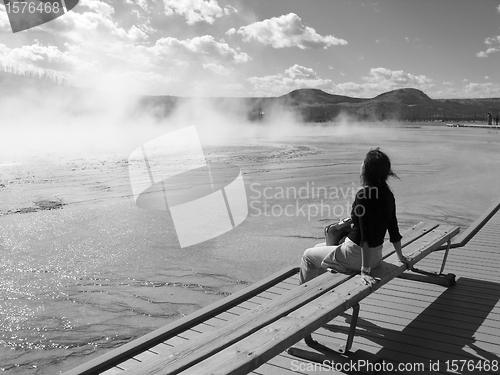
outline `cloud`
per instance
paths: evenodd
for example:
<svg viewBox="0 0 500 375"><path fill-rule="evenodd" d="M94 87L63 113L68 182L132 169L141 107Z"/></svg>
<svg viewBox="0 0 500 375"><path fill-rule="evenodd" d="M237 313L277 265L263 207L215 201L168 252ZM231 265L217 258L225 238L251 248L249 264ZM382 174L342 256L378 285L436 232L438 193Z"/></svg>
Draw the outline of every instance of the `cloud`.
<svg viewBox="0 0 500 375"><path fill-rule="evenodd" d="M304 67L296 64L295 65L291 67L285 71L285 74L292 78L311 79L317 79L318 77L316 73L313 69Z"/></svg>
<svg viewBox="0 0 500 375"><path fill-rule="evenodd" d="M148 3L147 0L134 0L136 1L130 0L125 0L125 3L131 5L137 5L143 10L147 12L149 11Z"/></svg>
<svg viewBox="0 0 500 375"><path fill-rule="evenodd" d="M401 88L413 88L425 91L435 86L432 79L424 75L416 75L399 70L392 70L381 67L376 68L371 68L368 76L362 77L364 83L358 84L351 82L338 85L337 89L341 90L345 95L360 95L366 97L373 97L381 93Z"/></svg>
<svg viewBox="0 0 500 375"><path fill-rule="evenodd" d="M181 40L170 37L159 39L153 47L148 49L156 55L164 59L172 59L172 58L193 60L194 57L197 60L207 62L244 63L250 61L250 56L245 53L232 48L225 41L216 41L212 35L206 35L205 36L197 37L191 39Z"/></svg>
<svg viewBox="0 0 500 375"><path fill-rule="evenodd" d="M463 96L468 97L476 97L474 98L480 97L484 98L489 97L500 97L500 86L491 82L483 83L478 83L470 82L464 86L463 92L464 92Z"/></svg>
<svg viewBox="0 0 500 375"><path fill-rule="evenodd" d="M270 75L261 77L251 77L246 80L253 86L253 94L266 96L273 95L282 95L299 88L314 88L327 90L332 89L333 85L332 81L328 79L321 79L313 69L295 64L295 65L285 70L283 74Z"/></svg>
<svg viewBox="0 0 500 375"><path fill-rule="evenodd" d="M248 55L231 47L223 41L217 41L211 36L207 35L190 39L162 38L150 47L139 44L107 41L98 43L91 40L80 43L65 43L61 46L45 45L36 40L33 44L12 48L0 43L0 64L15 67L22 71L28 70L42 72L47 71L76 84L88 87L122 90L131 92L165 94L165 89L171 94L189 95L190 83L195 81L210 80L207 71L216 76L228 77L232 72L235 65L246 63L251 59Z"/></svg>
<svg viewBox="0 0 500 375"><path fill-rule="evenodd" d="M476 52L476 56L481 58L485 58L494 53L499 52L500 52L500 35L496 36L494 36L486 38L484 42L487 46L492 46L483 51L481 51L477 53Z"/></svg>
<svg viewBox="0 0 500 375"><path fill-rule="evenodd" d="M85 11L77 12L68 12L65 16L53 21L40 26L39 30L50 33L54 33L74 43L87 43L92 42L97 43L116 42L128 42L132 43L145 41L149 38L148 33L136 25L132 25L128 30L119 26L118 22L113 19L114 16L117 20L121 18L115 16L115 9L110 5L98 0L82 0L79 4L78 10L86 9Z"/></svg>
<svg viewBox="0 0 500 375"><path fill-rule="evenodd" d="M484 51L481 51L476 54L477 57L481 58L485 58L489 56L489 55L500 51L500 49L499 48L495 48L491 47Z"/></svg>
<svg viewBox="0 0 500 375"><path fill-rule="evenodd" d="M254 40L266 45L270 45L275 48L296 47L303 49L325 49L331 46L338 45L346 45L347 41L337 38L332 35L322 36L317 33L313 28L303 25L302 21L294 12L289 14L250 24L246 26L240 27L237 32L234 28L227 31L228 36L236 33L242 36L244 42L249 42Z"/></svg>
<svg viewBox="0 0 500 375"><path fill-rule="evenodd" d="M94 44L87 44L68 46L68 50L80 61L95 64L78 70L78 74L82 76L82 81L92 82L97 85L105 84L107 75L113 78L113 83L135 92L148 92L148 83L151 87L149 92L162 93L162 88L171 94L189 95L190 83L198 80L209 79L207 72L226 77L231 73L234 66L251 60L248 55L233 48L223 41L217 41L212 36L206 35L182 40L170 37L157 40L154 45L149 47L142 45L124 43ZM133 77L137 87L145 91L137 90L128 82L130 77L129 71L135 72ZM163 77L156 85L150 78L154 74ZM124 82L120 84L119 75L123 75ZM161 86L159 82L167 82L170 84ZM179 78L175 81L173 77Z"/></svg>
<svg viewBox="0 0 500 375"><path fill-rule="evenodd" d="M80 0L79 4L87 7L96 13L101 15L107 18L110 18L113 13L114 15L114 8L108 4L105 3L101 1L89 0Z"/></svg>
<svg viewBox="0 0 500 375"><path fill-rule="evenodd" d="M230 70L223 66L219 64L212 63L208 63L202 65L204 69L212 72L215 74L223 76L225 76L229 75L230 71Z"/></svg>
<svg viewBox="0 0 500 375"><path fill-rule="evenodd" d="M95 0L82 0L77 10L46 24L42 25L35 31L28 30L25 34L27 41L25 46L14 47L0 43L0 64L14 67L21 71L47 72L81 86L105 89L123 90L136 93L190 95L191 82L207 80L212 86L216 77L224 77L226 83L235 84L227 78L234 73L234 65L246 63L251 60L250 56L237 48L233 48L223 40L216 40L212 35L204 35L186 39L156 37L157 31L151 27L153 7L163 6L162 2L155 3L142 1L106 2ZM3 27L3 13L8 26L8 21L3 4L0 8L0 27ZM47 42L45 35L57 37L58 44ZM194 5L198 2L183 2L182 6ZM230 8L226 8L223 13L232 12ZM172 1L172 7L180 4ZM166 15L160 14L164 21ZM34 38L38 36L43 43Z"/></svg>
<svg viewBox="0 0 500 375"><path fill-rule="evenodd" d="M211 24L213 24L217 18L237 12L235 8L229 5L223 8L219 6L217 0L164 0L165 14L168 16L175 14L177 14L185 17L187 24L192 25L198 22L205 22Z"/></svg>
<svg viewBox="0 0 500 375"><path fill-rule="evenodd" d="M418 75L418 76L408 73L403 72L402 70L394 71L381 67L370 69L369 76L363 77L363 80L369 83L385 89L393 89L399 87L426 87L432 84L433 80L423 75Z"/></svg>
<svg viewBox="0 0 500 375"><path fill-rule="evenodd" d="M6 66L11 66L21 70L37 71L41 72L45 70L52 70L67 71L72 69L77 62L75 58L70 53L61 51L55 46L44 46L39 41L35 41L35 43L31 45L27 45L16 48L10 48L3 44L0 44L0 64Z"/></svg>
<svg viewBox="0 0 500 375"><path fill-rule="evenodd" d="M498 36L490 37L485 39L484 43L488 45L499 44L500 42L500 35Z"/></svg>

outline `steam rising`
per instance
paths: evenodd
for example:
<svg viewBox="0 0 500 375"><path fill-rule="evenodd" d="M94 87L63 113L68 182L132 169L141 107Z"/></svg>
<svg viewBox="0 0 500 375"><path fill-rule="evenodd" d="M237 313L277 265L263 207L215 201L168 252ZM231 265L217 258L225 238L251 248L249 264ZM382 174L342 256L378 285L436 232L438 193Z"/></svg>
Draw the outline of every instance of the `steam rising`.
<svg viewBox="0 0 500 375"><path fill-rule="evenodd" d="M203 145L223 145L236 142L266 141L275 142L297 136L335 136L352 135L369 137L373 135L373 127L358 124L343 115L336 119L335 124L303 124L295 113L278 105L267 109L262 121L252 122L244 115L248 109L243 99L233 98L230 103L222 105L212 98L193 98L181 100L168 117L158 117L161 108L143 108L140 97L124 94L56 87L52 90L21 89L17 92L2 96L0 102L2 136L0 138L0 161L9 162L42 157L74 157L93 158L105 155L119 155L125 157L133 150L145 142L163 134L187 126L196 125Z"/></svg>

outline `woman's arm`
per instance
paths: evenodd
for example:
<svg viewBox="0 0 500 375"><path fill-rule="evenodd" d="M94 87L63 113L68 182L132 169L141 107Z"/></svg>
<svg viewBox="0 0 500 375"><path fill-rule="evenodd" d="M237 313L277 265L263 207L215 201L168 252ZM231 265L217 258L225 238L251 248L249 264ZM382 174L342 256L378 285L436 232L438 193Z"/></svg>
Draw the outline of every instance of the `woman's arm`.
<svg viewBox="0 0 500 375"><path fill-rule="evenodd" d="M362 257L361 278L365 284L370 286L371 287L372 287L379 281L370 275L371 269L370 265L371 263L371 249L366 241L362 245L362 251L361 253Z"/></svg>
<svg viewBox="0 0 500 375"><path fill-rule="evenodd" d="M361 256L362 254L361 272L364 273L369 274L371 270L370 266L371 264L371 250L367 242L362 243L362 249Z"/></svg>
<svg viewBox="0 0 500 375"><path fill-rule="evenodd" d="M403 263L407 265L407 269L410 269L411 267L407 258L402 254L402 249L401 242L400 240L398 241L393 243L394 248L397 254L399 260Z"/></svg>

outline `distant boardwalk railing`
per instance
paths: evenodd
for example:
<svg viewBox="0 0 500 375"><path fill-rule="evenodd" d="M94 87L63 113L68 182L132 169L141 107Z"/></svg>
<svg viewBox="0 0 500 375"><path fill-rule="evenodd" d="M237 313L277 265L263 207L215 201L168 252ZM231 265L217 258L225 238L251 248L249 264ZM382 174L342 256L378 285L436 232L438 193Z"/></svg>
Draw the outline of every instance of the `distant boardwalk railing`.
<svg viewBox="0 0 500 375"><path fill-rule="evenodd" d="M452 241L450 248L456 248L465 246L484 226L500 209L500 197L496 202L489 207L482 215L469 226L466 230L455 237ZM447 246L443 246L437 250L445 250Z"/></svg>

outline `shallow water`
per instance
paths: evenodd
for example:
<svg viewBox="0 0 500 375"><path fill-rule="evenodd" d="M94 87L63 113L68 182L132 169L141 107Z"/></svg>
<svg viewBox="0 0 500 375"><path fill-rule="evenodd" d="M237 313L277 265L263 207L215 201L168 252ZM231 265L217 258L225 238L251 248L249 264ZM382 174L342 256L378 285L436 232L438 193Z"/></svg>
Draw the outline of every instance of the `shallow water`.
<svg viewBox="0 0 500 375"><path fill-rule="evenodd" d="M63 209L2 216L0 231L0 370L10 374L57 374L207 305L287 265L297 264L303 249L320 241L323 226L337 217L345 217L352 199L351 190L359 185L359 165L367 150L378 145L391 156L394 169L401 179L390 182L396 196L400 226L403 230L421 220L433 220L466 226L499 197L500 132L486 129L471 129L424 126L415 128L374 126L350 132L311 128L311 136L290 134L279 139L262 137L249 140L236 139L233 144L207 147L207 158L219 162L227 161L240 166L244 174L250 210L247 220L231 232L200 244L180 250L168 212L139 210L130 198L126 168L114 168L115 185L108 181L113 199L104 199L105 192L95 189L71 200ZM17 200L15 192L6 196ZM55 189L65 187L63 180Z"/></svg>

